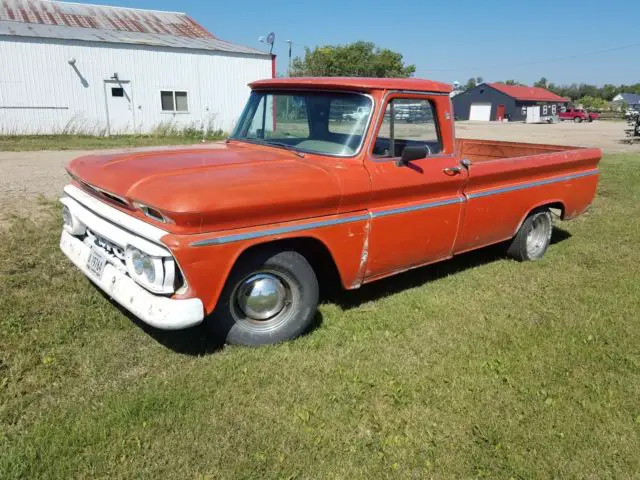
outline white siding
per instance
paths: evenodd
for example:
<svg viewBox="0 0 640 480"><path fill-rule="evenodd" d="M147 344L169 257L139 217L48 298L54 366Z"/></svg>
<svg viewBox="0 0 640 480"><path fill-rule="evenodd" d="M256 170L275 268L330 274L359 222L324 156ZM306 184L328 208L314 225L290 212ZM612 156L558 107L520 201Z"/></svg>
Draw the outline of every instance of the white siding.
<svg viewBox="0 0 640 480"><path fill-rule="evenodd" d="M264 56L129 45L7 37L0 37L0 134L55 133L72 130L90 133L104 133L107 128L105 82L116 72L120 80L130 82L133 109L134 131L148 132L162 124L174 123L179 126L193 126L200 128L204 124L230 132L249 94L248 82L271 77L271 58ZM160 90L188 91L189 113L167 113L161 111ZM76 59L75 69L67 62L71 57Z"/></svg>

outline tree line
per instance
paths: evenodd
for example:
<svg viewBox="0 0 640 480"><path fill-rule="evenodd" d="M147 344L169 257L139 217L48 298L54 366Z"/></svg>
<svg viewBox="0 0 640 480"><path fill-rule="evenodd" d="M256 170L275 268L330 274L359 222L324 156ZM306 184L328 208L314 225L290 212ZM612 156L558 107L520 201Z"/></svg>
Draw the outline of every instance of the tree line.
<svg viewBox="0 0 640 480"><path fill-rule="evenodd" d="M410 77L415 74L416 66L412 64L405 64L402 54L383 48L378 47L372 42L359 41L344 45L328 45L306 48L303 56L294 58L288 73L291 76L344 76L367 77ZM559 84L553 83L542 77L533 86L544 88L563 97L569 98L573 104L580 104L586 108L600 110L607 109L612 99L620 93L640 93L640 83L629 85L620 85L606 84L602 87L585 83ZM471 89L484 82L483 77L478 76L470 79L460 87L462 90ZM511 79L500 82L509 85L525 85L516 80Z"/></svg>

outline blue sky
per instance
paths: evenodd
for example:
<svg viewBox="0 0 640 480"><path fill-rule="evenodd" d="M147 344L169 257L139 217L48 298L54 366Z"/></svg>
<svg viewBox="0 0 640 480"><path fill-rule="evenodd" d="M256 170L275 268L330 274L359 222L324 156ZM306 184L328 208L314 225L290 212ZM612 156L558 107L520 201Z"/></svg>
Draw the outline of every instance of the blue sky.
<svg viewBox="0 0 640 480"><path fill-rule="evenodd" d="M162 10L185 11L219 38L258 48L264 47L256 39L272 31L276 32L275 52L278 56L278 72L286 72L288 38L294 42L293 55L303 55L305 46L312 47L321 44L339 44L365 39L402 53L406 61L417 66L416 76L449 82L465 82L470 76L481 76L488 81L513 79L529 84L543 76L556 83L582 82L599 84L640 83L640 3L635 0L573 0L539 1L517 0L475 0L440 1L374 0L269 1L247 0L235 1L185 0L178 2L166 0L91 0L83 2ZM628 45L636 45L630 48L617 49Z"/></svg>

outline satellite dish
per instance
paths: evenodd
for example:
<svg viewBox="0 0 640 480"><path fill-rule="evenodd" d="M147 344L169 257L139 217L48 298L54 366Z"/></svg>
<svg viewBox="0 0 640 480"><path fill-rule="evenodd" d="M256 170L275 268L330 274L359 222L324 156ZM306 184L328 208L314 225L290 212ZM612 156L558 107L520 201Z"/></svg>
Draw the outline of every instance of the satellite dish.
<svg viewBox="0 0 640 480"><path fill-rule="evenodd" d="M270 45L270 53L272 53L275 40L275 34L276 33L273 32L269 33L266 39L266 44Z"/></svg>
<svg viewBox="0 0 640 480"><path fill-rule="evenodd" d="M266 39L266 43L270 45L273 45L275 41L275 34L276 33L272 32L270 33L269 33Z"/></svg>

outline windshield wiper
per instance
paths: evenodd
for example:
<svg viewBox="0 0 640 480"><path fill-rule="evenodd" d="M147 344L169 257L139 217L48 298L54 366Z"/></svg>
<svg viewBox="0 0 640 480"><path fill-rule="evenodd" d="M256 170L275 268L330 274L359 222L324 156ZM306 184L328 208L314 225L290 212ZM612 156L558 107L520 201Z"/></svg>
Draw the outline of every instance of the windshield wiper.
<svg viewBox="0 0 640 480"><path fill-rule="evenodd" d="M290 151L291 151L302 158L304 158L305 154L297 149L293 146L289 144L283 142L273 141L266 141L265 139L264 143L271 145L278 146L282 147Z"/></svg>

